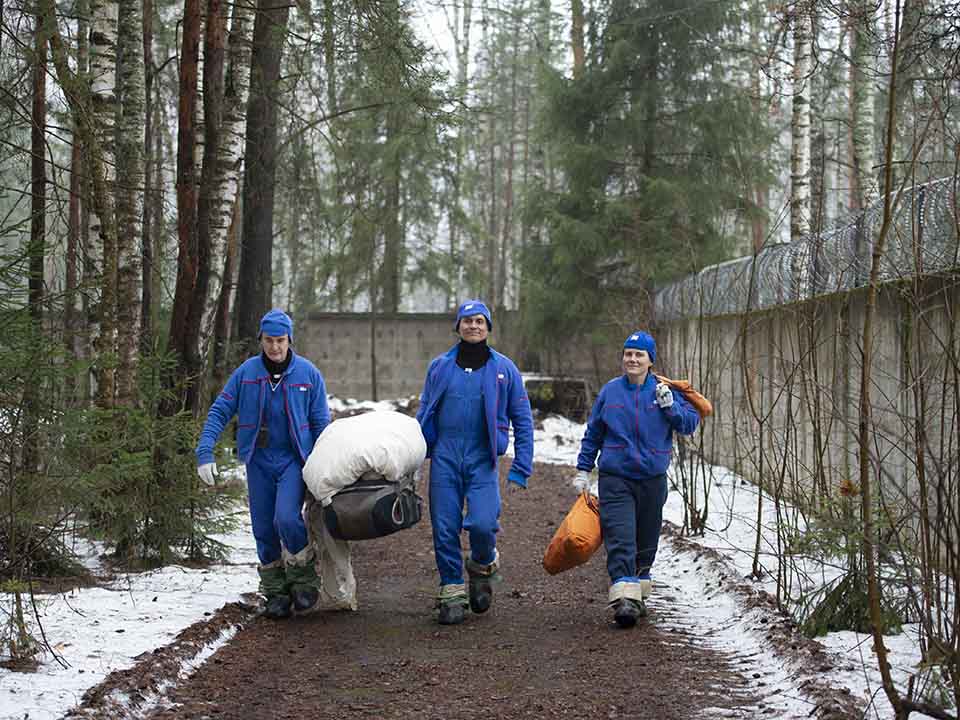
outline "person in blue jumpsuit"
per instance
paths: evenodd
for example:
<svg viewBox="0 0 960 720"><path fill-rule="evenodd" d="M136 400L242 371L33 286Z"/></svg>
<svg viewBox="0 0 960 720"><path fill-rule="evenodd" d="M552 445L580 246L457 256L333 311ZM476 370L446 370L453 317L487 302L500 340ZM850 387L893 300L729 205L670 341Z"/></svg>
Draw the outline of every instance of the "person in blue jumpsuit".
<svg viewBox="0 0 960 720"><path fill-rule="evenodd" d="M237 414L237 453L246 465L249 507L259 561L260 588L266 600L264 615L277 619L309 612L317 607L319 600L319 584L313 551L302 514L306 489L302 475L302 468L317 439L330 420L324 379L313 363L292 351L293 327L290 316L275 308L265 314L261 320L258 337L262 352L246 361L232 373L223 390L210 409L196 450L199 477L208 485L214 485L217 477L214 448L219 436L229 421Z"/></svg>
<svg viewBox="0 0 960 720"><path fill-rule="evenodd" d="M574 485L580 492L590 487L590 475L599 454L599 509L610 580L609 602L614 611L614 620L620 627L632 627L646 612L644 601L652 589L650 572L657 552L662 522L662 512L668 489L666 473L672 456L674 431L689 436L698 426L699 414L681 395L664 383L658 383L651 369L656 359L656 345L652 335L638 330L625 339L622 354L622 375L610 381L601 389L591 410L577 462L578 473Z"/></svg>
<svg viewBox="0 0 960 720"><path fill-rule="evenodd" d="M463 622L467 604L475 614L487 612L492 601L492 580L496 579L501 559L496 544L501 504L497 458L507 450L511 423L514 431L514 457L506 483L510 491L525 487L532 471L533 425L530 405L519 371L510 359L487 345L487 337L492 328L491 313L481 300L468 300L458 307L454 328L460 339L450 350L434 359L428 369L417 418L421 425L431 462L429 485L430 512L436 562L440 577L438 621L446 626ZM461 552L461 530L468 532L470 548L465 564ZM464 579L464 564L469 578L469 600Z"/></svg>

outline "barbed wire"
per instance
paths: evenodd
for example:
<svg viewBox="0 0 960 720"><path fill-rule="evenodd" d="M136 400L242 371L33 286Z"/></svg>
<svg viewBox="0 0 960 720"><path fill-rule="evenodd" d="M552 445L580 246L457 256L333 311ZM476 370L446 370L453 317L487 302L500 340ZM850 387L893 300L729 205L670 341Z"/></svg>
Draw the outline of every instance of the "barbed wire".
<svg viewBox="0 0 960 720"><path fill-rule="evenodd" d="M655 321L662 323L689 317L739 314L851 290L867 284L873 248L881 227L883 204L882 198L859 214L845 219L829 230L809 235L796 242L769 245L756 254L713 265L659 290L654 297ZM897 206L881 260L879 281L886 282L949 271L960 267L960 245L958 239L957 178L947 177L915 186L906 191Z"/></svg>

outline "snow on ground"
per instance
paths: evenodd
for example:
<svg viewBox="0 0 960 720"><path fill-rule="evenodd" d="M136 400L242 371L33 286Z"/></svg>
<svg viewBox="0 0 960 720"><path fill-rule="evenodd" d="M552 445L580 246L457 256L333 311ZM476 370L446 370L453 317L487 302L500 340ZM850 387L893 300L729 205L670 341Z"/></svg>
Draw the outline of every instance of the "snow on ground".
<svg viewBox="0 0 960 720"><path fill-rule="evenodd" d="M328 397L328 406L331 413L339 413L353 411L355 412L360 410L371 411L396 410L399 401L392 400L388 401L361 401L351 398L343 399L332 397Z"/></svg>
<svg viewBox="0 0 960 720"><path fill-rule="evenodd" d="M37 673L21 673L0 669L0 719L55 720L80 701L85 690L100 683L110 672L132 666L139 655L168 643L182 630L225 604L257 590L256 554L246 509L240 509L241 527L222 539L232 550L226 563L201 570L172 566L148 573L122 574L103 587L75 589L65 593L37 597L44 632L66 667L47 653ZM756 611L744 609L735 595L722 591L719 568L677 548L671 538L665 538L657 561L653 602L664 624L740 659L760 679L754 688L765 700L757 715L783 718L806 717L811 707L799 687L798 669L786 667L764 640L764 626ZM695 542L720 552L730 573L744 579L750 572L758 490L723 468L707 468L710 480L708 532ZM867 717L893 718L880 684L870 638L852 633L833 633L821 642L845 659L837 665L849 670L830 681L846 686L857 698L875 698L875 709ZM574 465L585 425L549 416L535 435L535 459L540 462ZM920 660L915 628L910 627L887 643L900 680ZM684 508L678 492L669 493L664 519L681 526ZM395 404L331 400L331 409L393 409ZM681 599L693 612L670 613L670 597ZM824 578L837 571L810 567L805 571ZM765 563L775 568L775 554L765 553ZM771 579L757 582L755 587L771 590ZM776 539L765 530L765 540L774 548ZM772 516L763 520L765 528L773 527ZM209 648L193 662L199 662L211 652ZM676 483L681 475L674 469Z"/></svg>

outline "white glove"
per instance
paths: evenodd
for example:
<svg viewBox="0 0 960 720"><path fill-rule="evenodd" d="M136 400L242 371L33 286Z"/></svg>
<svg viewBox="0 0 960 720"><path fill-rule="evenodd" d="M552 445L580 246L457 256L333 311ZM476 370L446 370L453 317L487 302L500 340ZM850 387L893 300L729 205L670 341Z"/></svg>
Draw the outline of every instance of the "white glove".
<svg viewBox="0 0 960 720"><path fill-rule="evenodd" d="M673 394L669 386L665 383L658 383L655 390L656 401L660 408L664 409L672 406L674 402Z"/></svg>
<svg viewBox="0 0 960 720"><path fill-rule="evenodd" d="M571 486L579 493L586 491L590 488L591 484L590 473L579 469Z"/></svg>
<svg viewBox="0 0 960 720"><path fill-rule="evenodd" d="M199 477L207 486L213 486L216 484L218 473L216 463L207 463L202 465L198 466L197 471Z"/></svg>

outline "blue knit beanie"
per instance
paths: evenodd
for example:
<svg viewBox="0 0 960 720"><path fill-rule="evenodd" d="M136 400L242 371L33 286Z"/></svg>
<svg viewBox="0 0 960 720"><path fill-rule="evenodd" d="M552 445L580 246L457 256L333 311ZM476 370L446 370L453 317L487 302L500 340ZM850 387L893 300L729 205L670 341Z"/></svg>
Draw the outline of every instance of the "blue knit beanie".
<svg viewBox="0 0 960 720"><path fill-rule="evenodd" d="M631 348L639 350L645 350L648 354L652 365L656 360L656 343L651 335L642 331L635 331L628 336L624 343L623 348Z"/></svg>
<svg viewBox="0 0 960 720"><path fill-rule="evenodd" d="M458 333L460 320L465 317L471 317L479 314L484 316L487 322L488 330L492 330L492 324L491 313L485 304L480 300L467 300L459 306L454 327L454 331Z"/></svg>
<svg viewBox="0 0 960 720"><path fill-rule="evenodd" d="M273 309L266 313L261 320L258 338L264 334L275 337L289 336L291 342L293 339L293 326L291 318L283 311L279 309Z"/></svg>

